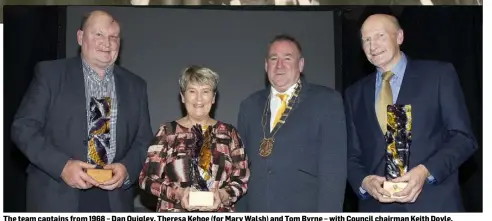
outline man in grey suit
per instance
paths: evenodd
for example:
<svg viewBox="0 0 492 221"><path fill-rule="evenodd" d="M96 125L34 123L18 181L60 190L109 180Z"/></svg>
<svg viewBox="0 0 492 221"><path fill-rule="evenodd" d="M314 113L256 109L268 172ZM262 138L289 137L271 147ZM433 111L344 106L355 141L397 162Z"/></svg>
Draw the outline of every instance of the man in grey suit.
<svg viewBox="0 0 492 221"><path fill-rule="evenodd" d="M80 57L41 62L36 65L35 75L15 117L12 127L12 139L29 160L30 164L27 169L27 211L32 212L128 212L133 211L133 196L131 184L136 181L145 159L145 153L152 136L149 116L146 83L143 79L114 64L118 56L120 44L120 25L108 13L101 11L93 11L84 18L80 29L77 33L77 39L81 49ZM104 182L97 182L86 173L86 169L97 167L112 170L112 178Z"/></svg>
<svg viewBox="0 0 492 221"><path fill-rule="evenodd" d="M245 148L250 160L251 177L248 186L248 193L238 202L236 211L243 212L342 212L347 175L346 170L346 132L343 102L340 94L330 88L308 83L301 75L304 65L304 61L300 44L293 37L285 35L278 35L270 43L265 61L265 68L271 87L265 89L252 94L241 103L238 119L238 130L243 140Z"/></svg>

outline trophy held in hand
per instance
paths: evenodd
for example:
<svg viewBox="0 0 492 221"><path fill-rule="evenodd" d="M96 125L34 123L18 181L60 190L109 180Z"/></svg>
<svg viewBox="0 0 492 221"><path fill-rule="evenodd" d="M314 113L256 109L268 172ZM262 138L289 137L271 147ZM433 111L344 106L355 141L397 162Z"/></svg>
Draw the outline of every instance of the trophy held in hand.
<svg viewBox="0 0 492 221"><path fill-rule="evenodd" d="M192 131L196 138L194 148L190 151L192 151L191 166L190 176L192 183L191 189L189 195L188 203L190 207L213 207L214 203L214 193L209 189L213 182L211 175L210 161L212 154L210 144L211 142L210 127L202 127L198 125L192 128Z"/></svg>
<svg viewBox="0 0 492 221"><path fill-rule="evenodd" d="M394 198L399 198L393 195L393 194L402 190L406 187L407 183L403 182L397 183L390 181L396 178L403 176L408 170L410 148L412 139L411 134L411 126L412 122L411 109L411 105L401 105L395 104L393 105L388 105L387 110L387 131L385 135L386 145L385 164L385 174L386 180L383 184L383 188L389 192Z"/></svg>
<svg viewBox="0 0 492 221"><path fill-rule="evenodd" d="M102 183L112 178L112 170L104 169L103 168L108 162L107 154L106 150L110 149L110 121L111 99L112 98L106 97L99 99L92 97L89 104L90 112L90 126L88 142L88 153L89 163L97 165L97 167L93 169L87 169L86 172L90 176L97 182Z"/></svg>

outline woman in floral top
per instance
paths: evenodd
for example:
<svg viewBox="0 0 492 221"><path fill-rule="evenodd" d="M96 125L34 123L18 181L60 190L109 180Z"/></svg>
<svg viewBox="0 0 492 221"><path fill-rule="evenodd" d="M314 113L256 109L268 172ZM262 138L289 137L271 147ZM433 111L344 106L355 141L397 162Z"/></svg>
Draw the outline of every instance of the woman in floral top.
<svg viewBox="0 0 492 221"><path fill-rule="evenodd" d="M191 66L184 71L179 80L181 99L186 109L187 115L180 119L161 125L152 143L148 149L146 161L139 178L139 188L158 197L157 212L213 211L228 212L234 212L234 204L247 190L247 184L250 174L248 163L241 139L235 127L229 124L215 120L210 117L210 110L215 101L215 97L219 78L217 74L208 68L197 66ZM211 191L214 195L214 205L206 207L191 207L188 202L190 191Z"/></svg>

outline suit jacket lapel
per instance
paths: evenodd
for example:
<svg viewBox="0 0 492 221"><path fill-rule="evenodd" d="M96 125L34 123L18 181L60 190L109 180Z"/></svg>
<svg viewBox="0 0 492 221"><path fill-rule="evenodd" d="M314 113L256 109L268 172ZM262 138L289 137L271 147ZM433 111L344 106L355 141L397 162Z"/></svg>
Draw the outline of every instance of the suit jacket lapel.
<svg viewBox="0 0 492 221"><path fill-rule="evenodd" d="M402 82L396 103L396 104L400 104L404 105L413 103L412 102L412 98L416 97L415 94L417 90L415 90L417 87L419 83L418 81L419 79L417 75L418 73L414 71L413 71L410 58L409 60L408 58L407 64Z"/></svg>
<svg viewBox="0 0 492 221"><path fill-rule="evenodd" d="M263 128L264 127L266 131L264 131L266 135L271 135L270 132L271 131L270 126L271 113L270 108L269 101L267 106L267 102L270 97L269 98L270 92L270 87L268 87L268 88L264 90L258 102L258 107L260 108L261 116L261 122L260 120L261 128ZM263 115L265 115L264 113L266 107L266 116ZM263 122L266 125L264 126L263 127ZM263 135L263 130L262 133Z"/></svg>
<svg viewBox="0 0 492 221"><path fill-rule="evenodd" d="M305 77L301 76L301 81L302 87L300 91L299 92L298 97L296 103L293 104L292 109L289 114L289 118L293 119L292 118L292 117L298 110L302 104L308 97L309 91L311 88L310 89L310 85L305 79ZM287 120L282 127L285 127L285 124L287 124L288 120Z"/></svg>
<svg viewBox="0 0 492 221"><path fill-rule="evenodd" d="M127 122L126 113L128 102L127 104L128 99L124 99L129 97L127 93L130 86L126 80L122 77L120 68L116 64L113 72L117 101L117 111L116 134L116 147L115 160L121 159L124 156L120 155L124 152L124 142L127 135L127 128L126 126Z"/></svg>
<svg viewBox="0 0 492 221"><path fill-rule="evenodd" d="M364 95L364 99L367 110L368 116L368 122L370 126L369 126L371 131L373 131L375 137L383 137L383 134L379 126L375 109L375 96L376 74L373 74L374 76L370 78L370 80L366 82L363 93Z"/></svg>
<svg viewBox="0 0 492 221"><path fill-rule="evenodd" d="M76 148L75 152L76 158L82 161L87 161L87 141L88 137L87 118L87 102L85 92L85 86L84 75L82 65L82 61L79 57L69 59L67 65L66 88L68 90L63 90L66 94L67 102L72 107L68 108L74 111L75 127L81 131L76 134L80 134L80 139L86 147L84 148Z"/></svg>
<svg viewBox="0 0 492 221"><path fill-rule="evenodd" d="M371 78L365 83L363 93L368 117L367 118L367 125L368 129L372 132L376 142L375 150L373 155L374 159L372 165L374 166L369 170L373 172L377 167L383 158L381 157L384 156L386 143L385 142L384 135L382 132L378 122L376 113L375 108L375 98L376 78L377 76L375 72Z"/></svg>
<svg viewBox="0 0 492 221"><path fill-rule="evenodd" d="M302 79L302 87L300 92L299 93L298 101L296 105L295 103L292 111L291 114L298 108L295 107L299 105L304 101L305 101L308 96L309 92L310 89L309 84L304 78L300 78Z"/></svg>
<svg viewBox="0 0 492 221"><path fill-rule="evenodd" d="M265 106L270 94L270 89L268 88L261 92L261 95L257 97L256 103L255 107L250 107L253 108L247 112L254 114L249 114L250 117L247 119L250 123L254 129L253 131L258 131L258 133L252 133L251 138L247 140L253 142L248 145L247 149L249 149L248 153L250 157L256 159L257 164L253 168L259 168L264 167L265 158L260 157L258 153L260 147L260 143L264 135L270 136L270 109L268 105L266 108L267 113L264 117ZM262 125L265 123L265 126Z"/></svg>

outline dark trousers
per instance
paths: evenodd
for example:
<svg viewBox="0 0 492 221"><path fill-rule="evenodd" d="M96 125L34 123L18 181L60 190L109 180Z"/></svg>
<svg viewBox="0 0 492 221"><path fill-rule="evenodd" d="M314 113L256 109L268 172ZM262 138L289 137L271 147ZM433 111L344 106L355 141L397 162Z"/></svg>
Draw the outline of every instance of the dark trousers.
<svg viewBox="0 0 492 221"><path fill-rule="evenodd" d="M397 213L402 212L400 213L408 212L406 208L405 204L396 203L392 203L390 204L385 204L381 205L380 210L380 212L395 212Z"/></svg>
<svg viewBox="0 0 492 221"><path fill-rule="evenodd" d="M85 190L81 190L79 197L79 212L111 212L111 210L109 202L108 191L95 187L93 187L93 188Z"/></svg>

